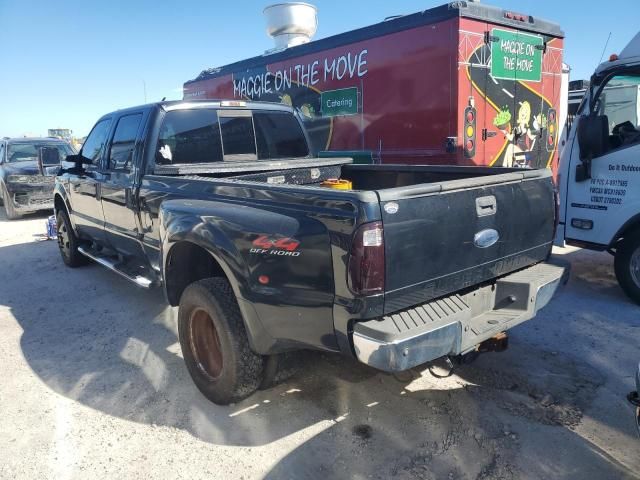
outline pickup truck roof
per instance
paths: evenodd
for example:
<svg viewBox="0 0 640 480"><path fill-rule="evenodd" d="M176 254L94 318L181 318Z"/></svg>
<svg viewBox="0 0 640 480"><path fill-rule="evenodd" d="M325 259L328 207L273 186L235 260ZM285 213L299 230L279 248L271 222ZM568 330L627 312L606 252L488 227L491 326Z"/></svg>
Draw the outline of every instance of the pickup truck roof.
<svg viewBox="0 0 640 480"><path fill-rule="evenodd" d="M151 108L156 107L166 111L170 111L183 109L204 108L246 109L249 110L261 110L278 111L295 112L293 108L286 105L272 102L248 101L233 101L217 99L191 100L183 100L161 101L114 111L104 115L101 118L109 117L115 115L119 116L133 111L137 111L143 108Z"/></svg>
<svg viewBox="0 0 640 480"><path fill-rule="evenodd" d="M251 101L234 101L215 99L207 99L205 100L183 100L167 102L161 102L160 106L167 111L192 108L235 108L257 110L284 111L291 112L295 109L284 104L271 102Z"/></svg>
<svg viewBox="0 0 640 480"><path fill-rule="evenodd" d="M234 158L205 163L195 162L191 164L176 163L172 164L156 164L154 173L160 175L228 174L233 173L278 170L289 168L313 167L319 165L352 163L352 158L341 158L320 160L314 157L307 134L302 127L300 117L294 108L284 104L272 102L248 101L238 101L202 99L203 100L179 100L155 102L110 112L102 116L97 123L107 119L119 119L131 114L136 114L143 111L150 112L156 118L161 118L170 112L191 110L206 109L230 111L265 112L276 112L291 115L300 125L300 137L304 139L307 149L305 155L284 155L271 158L249 159Z"/></svg>

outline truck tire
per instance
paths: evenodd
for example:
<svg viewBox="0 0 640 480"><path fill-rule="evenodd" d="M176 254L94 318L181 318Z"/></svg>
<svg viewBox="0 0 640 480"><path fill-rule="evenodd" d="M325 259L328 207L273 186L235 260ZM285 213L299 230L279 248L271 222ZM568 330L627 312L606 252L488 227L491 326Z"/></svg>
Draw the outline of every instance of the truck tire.
<svg viewBox="0 0 640 480"><path fill-rule="evenodd" d="M16 210L10 197L5 187L3 185L3 194L2 192L3 203L6 214L8 220L14 220L20 218L21 216Z"/></svg>
<svg viewBox="0 0 640 480"><path fill-rule="evenodd" d="M616 276L619 284L628 297L640 305L640 231L636 231L627 237L625 237L616 249L614 264Z"/></svg>
<svg viewBox="0 0 640 480"><path fill-rule="evenodd" d="M291 378L301 369L302 351L288 352L265 357L264 372L263 379L259 388L265 390L273 387Z"/></svg>
<svg viewBox="0 0 640 480"><path fill-rule="evenodd" d="M203 395L215 404L224 405L237 402L253 394L259 387L263 378L264 358L251 350L241 314L233 291L228 281L222 278L208 278L189 285L182 294L179 305L178 320L179 338L184 359L188 370L194 382Z"/></svg>
<svg viewBox="0 0 640 480"><path fill-rule="evenodd" d="M89 259L80 253L77 249L80 244L79 240L75 234L69 218L67 212L63 210L59 210L56 215L57 237L59 249L64 263L71 268L76 268L89 263Z"/></svg>

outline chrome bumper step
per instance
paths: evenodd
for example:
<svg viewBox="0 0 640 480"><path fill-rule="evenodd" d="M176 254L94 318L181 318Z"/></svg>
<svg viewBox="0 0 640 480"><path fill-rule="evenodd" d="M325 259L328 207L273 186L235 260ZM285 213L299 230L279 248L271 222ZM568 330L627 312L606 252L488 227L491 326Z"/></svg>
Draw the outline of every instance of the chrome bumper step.
<svg viewBox="0 0 640 480"><path fill-rule="evenodd" d="M357 358L364 363L385 371L402 371L446 355L460 355L473 350L477 345L499 333L534 317L537 312L548 303L568 272L568 267L547 263L541 263L498 279L493 284L480 287L464 294L457 294L436 300L380 318L354 324L353 343Z"/></svg>

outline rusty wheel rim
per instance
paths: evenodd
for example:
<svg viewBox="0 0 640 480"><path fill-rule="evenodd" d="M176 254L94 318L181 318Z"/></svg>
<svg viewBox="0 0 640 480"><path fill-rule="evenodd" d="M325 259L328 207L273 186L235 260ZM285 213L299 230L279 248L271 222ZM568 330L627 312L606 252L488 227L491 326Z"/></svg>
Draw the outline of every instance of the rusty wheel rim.
<svg viewBox="0 0 640 480"><path fill-rule="evenodd" d="M189 321L190 329L190 347L198 369L210 380L216 380L221 376L223 368L223 360L221 346L218 332L210 315L203 309L198 308L192 312Z"/></svg>

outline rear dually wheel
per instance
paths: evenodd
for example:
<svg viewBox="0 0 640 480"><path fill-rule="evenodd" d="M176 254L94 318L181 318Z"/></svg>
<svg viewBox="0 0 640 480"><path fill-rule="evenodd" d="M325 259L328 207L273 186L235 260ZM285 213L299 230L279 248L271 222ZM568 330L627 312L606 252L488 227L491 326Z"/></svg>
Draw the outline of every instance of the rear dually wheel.
<svg viewBox="0 0 640 480"><path fill-rule="evenodd" d="M179 338L184 359L188 370L198 389L211 401L217 404L225 405L239 401L253 394L261 384L263 378L264 358L251 350L241 314L234 294L228 281L222 278L210 278L195 282L187 287L181 296L178 315Z"/></svg>

